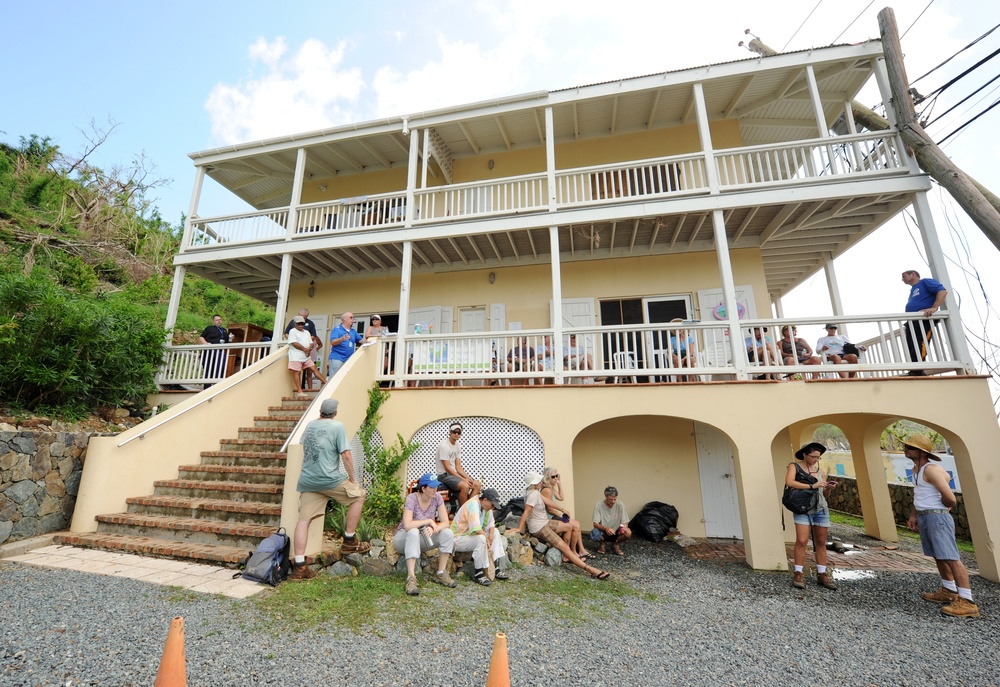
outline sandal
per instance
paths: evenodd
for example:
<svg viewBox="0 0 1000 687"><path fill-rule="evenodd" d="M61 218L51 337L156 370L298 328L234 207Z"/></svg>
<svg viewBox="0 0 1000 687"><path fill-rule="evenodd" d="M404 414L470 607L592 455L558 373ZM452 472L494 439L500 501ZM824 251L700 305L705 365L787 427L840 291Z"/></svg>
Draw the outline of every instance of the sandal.
<svg viewBox="0 0 1000 687"><path fill-rule="evenodd" d="M601 581L607 580L610 576L610 572L597 570L599 571L591 575L592 579L603 580Z"/></svg>
<svg viewBox="0 0 1000 687"><path fill-rule="evenodd" d="M589 552L585 552L585 553L578 554L578 556L582 562L593 558L597 558L595 554Z"/></svg>
<svg viewBox="0 0 1000 687"><path fill-rule="evenodd" d="M607 554L604 546L602 546L597 549L597 554L603 555Z"/></svg>

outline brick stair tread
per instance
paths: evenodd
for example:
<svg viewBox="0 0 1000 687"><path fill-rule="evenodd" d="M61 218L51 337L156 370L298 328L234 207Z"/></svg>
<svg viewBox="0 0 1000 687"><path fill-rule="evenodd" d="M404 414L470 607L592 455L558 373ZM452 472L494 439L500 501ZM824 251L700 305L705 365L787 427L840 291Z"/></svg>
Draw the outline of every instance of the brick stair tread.
<svg viewBox="0 0 1000 687"><path fill-rule="evenodd" d="M236 502L223 499L213 499L181 496L157 495L130 497L126 499L126 503L136 505L196 509L203 510L281 516L281 504L248 501Z"/></svg>
<svg viewBox="0 0 1000 687"><path fill-rule="evenodd" d="M296 415L273 415L253 416L253 422L264 421L277 421L298 422L301 418L301 414Z"/></svg>
<svg viewBox="0 0 1000 687"><path fill-rule="evenodd" d="M248 438L243 439L235 438L237 439L224 439L220 440L220 445L256 445L275 446L280 447L284 444L285 440L281 439Z"/></svg>
<svg viewBox="0 0 1000 687"><path fill-rule="evenodd" d="M281 467L264 467L250 466L228 465L213 465L195 464L193 465L185 465L179 466L179 471L188 471L218 473L234 473L250 475L264 475L283 476L285 473L285 468Z"/></svg>
<svg viewBox="0 0 1000 687"><path fill-rule="evenodd" d="M283 485L277 485L239 482L203 480L189 480L178 479L174 480L158 480L153 483L154 487L180 488L187 489L199 489L217 491L252 492L273 494L283 492Z"/></svg>
<svg viewBox="0 0 1000 687"><path fill-rule="evenodd" d="M202 457L242 458L263 458L279 460L286 460L288 456L284 453L278 452L248 451L236 451L216 450L214 451L203 451L198 454Z"/></svg>
<svg viewBox="0 0 1000 687"><path fill-rule="evenodd" d="M253 426L251 427L242 427L238 428L238 432L253 433L272 433L285 432L285 434L289 433L285 427L261 427Z"/></svg>
<svg viewBox="0 0 1000 687"><path fill-rule="evenodd" d="M273 526L174 516L126 513L96 515L98 521L110 524L149 527L196 532L206 532L215 534L265 538L279 529Z"/></svg>
<svg viewBox="0 0 1000 687"><path fill-rule="evenodd" d="M241 563L246 559L248 552L246 548L220 545L194 544L144 537L126 535L91 533L69 533L57 535L56 541L61 544L168 557L189 559L193 561L218 563L235 565Z"/></svg>

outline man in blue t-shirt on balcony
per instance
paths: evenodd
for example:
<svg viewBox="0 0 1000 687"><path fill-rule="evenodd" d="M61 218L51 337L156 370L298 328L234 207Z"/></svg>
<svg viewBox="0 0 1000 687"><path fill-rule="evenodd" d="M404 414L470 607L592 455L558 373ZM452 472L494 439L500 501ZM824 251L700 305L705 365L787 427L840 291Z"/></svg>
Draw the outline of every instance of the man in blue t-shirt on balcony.
<svg viewBox="0 0 1000 687"><path fill-rule="evenodd" d="M329 356L328 377L332 377L355 351L357 344L362 343L365 339L358 331L353 328L354 317L352 312L345 312L341 317L341 323L331 331Z"/></svg>
<svg viewBox="0 0 1000 687"><path fill-rule="evenodd" d="M909 297L905 308L906 312L921 312L925 317L929 317L943 305L948 292L941 283L931 278L921 279L916 269L902 272L902 282L911 287ZM914 362L925 361L927 353L927 345L933 337L933 320L910 320L905 325L905 338L910 359ZM926 370L910 370L908 376L926 376Z"/></svg>

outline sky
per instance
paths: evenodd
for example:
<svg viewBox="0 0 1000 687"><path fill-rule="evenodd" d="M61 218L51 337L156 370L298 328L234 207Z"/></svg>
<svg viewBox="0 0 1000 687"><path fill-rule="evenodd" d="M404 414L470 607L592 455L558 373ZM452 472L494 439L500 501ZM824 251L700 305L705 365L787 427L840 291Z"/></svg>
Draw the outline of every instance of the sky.
<svg viewBox="0 0 1000 687"><path fill-rule="evenodd" d="M656 1L554 0L379 2L210 2L132 3L110 1L29 3L0 0L6 30L0 49L4 81L0 106L0 140L17 145L20 136L49 136L67 154L82 150L91 121L104 128L116 122L114 134L94 155L100 165L127 164L140 153L155 166L156 174L171 181L153 193L162 215L175 224L187 212L195 172L188 153L225 145L539 90L549 90L751 57L738 43L749 39L747 28L776 50L800 50L879 37L877 14L887 4L864 0L806 0L800 3L715 1L709 4ZM1000 29L919 82L918 77L952 56L1000 22L996 0L898 0L894 6L910 81L927 94L1000 47ZM929 276L915 224L897 218L834 263L847 314L875 314L900 312L907 294L900 272L914 268ZM1000 254L942 189L931 193L937 226L948 261L948 286L960 297L963 320L974 337L993 329L992 341L1000 341L991 295L998 292ZM958 166L1000 195L1000 106L986 114L949 141L944 150ZM782 300L785 317L824 315L832 312L822 273ZM1000 80L927 127L939 139L997 99ZM936 117L1000 72L998 57L939 95L931 116ZM206 216L243 211L243 203L207 179L198 214ZM881 99L873 83L858 100L875 106ZM811 343L824 332L817 328L800 331Z"/></svg>

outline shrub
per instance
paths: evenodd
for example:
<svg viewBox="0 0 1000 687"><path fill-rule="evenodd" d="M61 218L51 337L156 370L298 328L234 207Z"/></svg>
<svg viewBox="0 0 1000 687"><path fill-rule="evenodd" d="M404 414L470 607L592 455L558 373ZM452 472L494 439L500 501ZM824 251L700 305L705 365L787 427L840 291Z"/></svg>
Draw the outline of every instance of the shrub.
<svg viewBox="0 0 1000 687"><path fill-rule="evenodd" d="M371 480L371 484L364 506L363 517L367 519L370 526L382 529L395 527L402 518L403 503L405 499L402 481L399 476L400 468L418 448L419 444L407 442L398 433L396 444L387 447L376 444L374 438L378 423L381 419L379 408L390 396L388 391L373 383L369 391L369 403L365 419L359 430L359 437L365 453L365 469Z"/></svg>
<svg viewBox="0 0 1000 687"><path fill-rule="evenodd" d="M41 270L36 270L29 276L9 272L0 276L0 397L16 408L73 416L101 405L118 406L131 403L143 405L146 394L154 389L154 376L162 358L164 335L159 321L147 309L136 306L122 298L78 295L61 288Z"/></svg>

